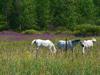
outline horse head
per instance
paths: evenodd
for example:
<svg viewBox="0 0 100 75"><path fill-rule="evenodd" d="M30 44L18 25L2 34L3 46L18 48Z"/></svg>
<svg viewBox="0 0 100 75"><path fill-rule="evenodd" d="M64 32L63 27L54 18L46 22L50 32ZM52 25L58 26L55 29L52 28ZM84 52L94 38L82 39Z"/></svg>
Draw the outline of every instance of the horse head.
<svg viewBox="0 0 100 75"><path fill-rule="evenodd" d="M33 40L31 44L32 46L35 42L36 44L36 40Z"/></svg>
<svg viewBox="0 0 100 75"><path fill-rule="evenodd" d="M96 42L96 39L94 38L91 39L93 40L91 41Z"/></svg>

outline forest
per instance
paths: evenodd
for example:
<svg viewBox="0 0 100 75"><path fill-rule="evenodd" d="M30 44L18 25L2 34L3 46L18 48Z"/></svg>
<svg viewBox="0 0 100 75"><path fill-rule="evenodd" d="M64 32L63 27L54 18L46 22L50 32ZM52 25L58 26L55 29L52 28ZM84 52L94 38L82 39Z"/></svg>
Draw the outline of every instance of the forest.
<svg viewBox="0 0 100 75"><path fill-rule="evenodd" d="M48 32L59 32L57 33L64 32L70 32L76 34L84 33L93 34L99 35L100 31L100 0L0 0L0 31L7 30L11 30L19 32L30 32L28 33L35 32L43 32L41 31Z"/></svg>

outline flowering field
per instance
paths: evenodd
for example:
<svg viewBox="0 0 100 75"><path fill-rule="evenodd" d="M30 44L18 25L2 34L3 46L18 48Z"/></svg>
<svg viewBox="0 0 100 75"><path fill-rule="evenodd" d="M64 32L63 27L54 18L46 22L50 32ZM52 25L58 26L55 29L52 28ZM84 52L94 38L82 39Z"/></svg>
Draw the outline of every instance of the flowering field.
<svg viewBox="0 0 100 75"><path fill-rule="evenodd" d="M80 45L78 45L75 49L74 53L72 54L73 53L69 50L62 53L58 52L54 55L48 55L49 50L45 48L41 48L40 52L37 59L35 57L35 46L31 46L31 42L34 38L38 38L49 39L55 42L60 39L66 39L66 38L70 39L74 39L78 38L83 39L89 39L92 37L84 37L86 38L81 37L77 37L64 34L55 35L47 34L42 34L26 35L13 32L9 32L5 31L4 32L0 32L0 75L100 75L100 37L96 37L97 41L94 46L92 50L91 50L87 53L84 55L82 55L82 49Z"/></svg>

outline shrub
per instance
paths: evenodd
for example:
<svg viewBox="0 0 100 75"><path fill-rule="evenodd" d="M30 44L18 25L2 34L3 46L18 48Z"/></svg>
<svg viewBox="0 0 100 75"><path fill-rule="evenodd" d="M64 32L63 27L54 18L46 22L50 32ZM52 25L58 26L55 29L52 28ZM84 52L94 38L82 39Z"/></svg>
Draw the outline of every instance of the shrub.
<svg viewBox="0 0 100 75"><path fill-rule="evenodd" d="M85 25L77 25L74 29L74 34L83 35L100 35L100 26L98 26L87 24L83 24Z"/></svg>
<svg viewBox="0 0 100 75"><path fill-rule="evenodd" d="M100 19L97 19L95 23L97 24L95 25L100 25Z"/></svg>
<svg viewBox="0 0 100 75"><path fill-rule="evenodd" d="M26 30L21 33L25 34L36 34L41 32L31 29L30 30Z"/></svg>
<svg viewBox="0 0 100 75"><path fill-rule="evenodd" d="M7 30L8 28L5 22L0 22L0 31Z"/></svg>

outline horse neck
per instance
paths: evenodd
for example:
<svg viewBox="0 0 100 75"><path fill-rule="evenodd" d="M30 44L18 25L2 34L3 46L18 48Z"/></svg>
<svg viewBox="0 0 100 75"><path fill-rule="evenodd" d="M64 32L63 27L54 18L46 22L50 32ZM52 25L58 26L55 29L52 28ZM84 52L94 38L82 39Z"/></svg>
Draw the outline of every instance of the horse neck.
<svg viewBox="0 0 100 75"><path fill-rule="evenodd" d="M73 41L72 42L72 43L74 46L78 44L80 41L79 40L75 40Z"/></svg>
<svg viewBox="0 0 100 75"><path fill-rule="evenodd" d="M96 42L92 40L91 40L94 44Z"/></svg>

